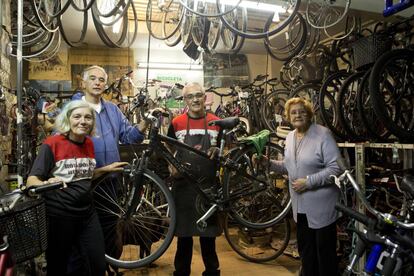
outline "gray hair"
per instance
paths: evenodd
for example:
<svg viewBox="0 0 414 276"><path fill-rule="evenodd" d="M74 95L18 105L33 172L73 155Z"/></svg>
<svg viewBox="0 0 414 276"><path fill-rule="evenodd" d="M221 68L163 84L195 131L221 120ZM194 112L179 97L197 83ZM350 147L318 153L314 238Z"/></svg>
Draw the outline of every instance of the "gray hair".
<svg viewBox="0 0 414 276"><path fill-rule="evenodd" d="M106 82L108 80L108 76L104 68L96 65L91 66L84 69L82 74L82 78L85 82L88 79L89 75L89 71L94 70L92 69L97 69L103 72L104 74L105 80Z"/></svg>
<svg viewBox="0 0 414 276"><path fill-rule="evenodd" d="M182 94L185 95L187 91L188 88L193 87L199 88L201 92L205 93L205 90L203 86L197 82L189 82L191 83L187 83L184 87L182 91Z"/></svg>
<svg viewBox="0 0 414 276"><path fill-rule="evenodd" d="M92 136L95 134L95 123L96 119L95 110L86 102L82 100L73 100L75 101L71 101L65 105L59 115L58 115L54 124L54 127L57 132L61 134L66 135L70 132L70 121L69 119L72 113L75 109L82 108L88 108L91 112L93 119L93 127L89 135Z"/></svg>

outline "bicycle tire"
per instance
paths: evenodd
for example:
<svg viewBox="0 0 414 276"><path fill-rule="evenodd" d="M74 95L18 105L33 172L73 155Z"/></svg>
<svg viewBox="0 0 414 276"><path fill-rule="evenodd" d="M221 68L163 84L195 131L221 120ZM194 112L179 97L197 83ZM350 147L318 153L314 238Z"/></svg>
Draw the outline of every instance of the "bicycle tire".
<svg viewBox="0 0 414 276"><path fill-rule="evenodd" d="M339 96L338 95L344 81L350 76L349 72L343 70L334 73L328 76L324 82L320 90L319 101L320 113L323 124L330 129L335 136L341 140L346 140L346 136L345 132L339 122L336 107L336 102Z"/></svg>
<svg viewBox="0 0 414 276"><path fill-rule="evenodd" d="M37 21L38 22L40 27L48 32L52 33L56 32L59 28L54 22L56 18L52 18L49 20L45 22L42 17L42 15L40 11L40 8L36 6L35 0L31 0L33 1L30 1L31 7L33 11L34 16ZM43 14L44 16L49 17L47 14ZM50 24L51 28L49 28L49 26Z"/></svg>
<svg viewBox="0 0 414 276"><path fill-rule="evenodd" d="M161 17L153 18L152 11L153 7L152 6L152 1L148 1L146 12L146 25L149 32L154 38L161 40L165 40L172 37L178 30L182 19L184 15L184 9L176 2L174 3L175 0L170 0L162 10L157 10L159 11L154 14L161 13ZM161 35L155 33L152 27L152 22L158 22L161 21ZM172 28L168 27L173 24L176 25ZM174 16L171 18L167 17L172 14ZM159 23L156 23L159 30Z"/></svg>
<svg viewBox="0 0 414 276"><path fill-rule="evenodd" d="M371 139L379 141L385 142L389 141L389 137L391 133L388 130L384 125L382 121L376 115L371 102L369 92L369 77L372 69L369 69L362 78L358 93L357 94L357 104L361 120L367 130L367 132Z"/></svg>
<svg viewBox="0 0 414 276"><path fill-rule="evenodd" d="M250 121L246 117L242 116L238 116L239 120L240 120L240 124L244 125L243 126L243 129L245 133L240 133L240 131L237 132L237 135L240 136L240 135L243 136L246 134L250 135L251 133L252 135L252 130Z"/></svg>
<svg viewBox="0 0 414 276"><path fill-rule="evenodd" d="M314 118L316 122L317 123L321 123L322 121L319 108L319 93L321 86L322 85L318 82L308 82L297 87L293 90L292 90L290 96L289 94L289 98L299 97L304 99L310 102L312 105L314 113Z"/></svg>
<svg viewBox="0 0 414 276"><path fill-rule="evenodd" d="M343 83L340 90L338 95L338 99L336 103L336 110L338 114L339 123L343 126L344 129L347 134L348 141L363 141L366 136L366 129L362 123L359 119L359 111L357 107L357 94L358 88L363 77L366 71L360 71L354 73L347 78Z"/></svg>
<svg viewBox="0 0 414 276"><path fill-rule="evenodd" d="M242 0L238 0L237 4L233 6L232 7L230 10L223 12L210 14L199 12L198 11L193 9L193 7L190 7L187 3L188 0L178 0L180 3L189 13L194 14L198 16L205 17L217 17L225 15L229 13L238 8L239 4L243 1Z"/></svg>
<svg viewBox="0 0 414 276"><path fill-rule="evenodd" d="M172 0L168 6L168 12L164 12L161 23L162 25L162 34L164 38L164 40L168 40L168 39L173 37L179 31L182 20L185 14L185 9L180 6L176 9L176 13L171 11L171 7L173 3L174 0ZM170 29L167 27L173 24L176 26ZM172 15L170 14L177 15L172 17L168 17L168 15ZM173 6L180 4L174 3L175 5Z"/></svg>
<svg viewBox="0 0 414 276"><path fill-rule="evenodd" d="M192 25L193 23L192 16L191 14L187 14L188 10L187 12L186 10L180 26L181 41L182 41L184 45L186 45L191 42L190 37L191 39L191 35Z"/></svg>
<svg viewBox="0 0 414 276"><path fill-rule="evenodd" d="M70 3L71 1L71 6L76 10L80 12L83 12L89 10L93 4L96 0L90 0L84 8L80 8L75 2L75 0L71 0Z"/></svg>
<svg viewBox="0 0 414 276"><path fill-rule="evenodd" d="M83 42L86 36L88 24L88 13L86 9L83 13L83 17L82 28L80 32L80 36L78 40L77 41L73 41L69 40L64 29L64 27L62 23L62 17L64 16L59 16L57 19L57 25L58 23L60 33L62 37L66 43L67 44L72 47L78 47L83 45ZM86 4L86 0L85 0L83 0L85 6ZM74 2L70 1L68 1L72 3Z"/></svg>
<svg viewBox="0 0 414 276"><path fill-rule="evenodd" d="M283 117L284 115L284 106L286 102L289 97L289 90L282 89L278 89L265 96L264 104L261 109L262 111L262 120L264 121L266 128L274 132L275 132L280 123L284 121Z"/></svg>
<svg viewBox="0 0 414 276"><path fill-rule="evenodd" d="M244 44L245 38L237 35L230 30L222 26L220 35L224 46L226 50L227 50L229 54L234 55L238 53L240 51ZM236 9L232 14L233 16L232 20L238 27L240 22L240 24L243 31L247 30L247 12L246 8L242 8L241 11L241 24L237 14L239 10L240 9ZM231 17L231 14L228 14L227 17Z"/></svg>
<svg viewBox="0 0 414 276"><path fill-rule="evenodd" d="M148 265L158 259L168 248L174 236L176 217L176 213L173 196L163 180L152 171L145 169L139 184L143 187L141 191L136 191L131 188L136 186L133 181L124 176L120 178L110 174L94 182L96 186L94 193L95 199L95 207L97 211L102 213L104 217L113 217L106 224L101 221L103 228L114 225L111 235L117 235L114 239L116 241L111 248L106 248L107 252L113 252L105 255L106 261L111 265L120 268L132 269ZM126 208L129 198L134 194L138 194L141 196L140 203L132 216L128 218L124 216L126 212ZM140 256L140 251L150 247L150 255L144 256ZM112 203L109 208L107 202Z"/></svg>
<svg viewBox="0 0 414 276"><path fill-rule="evenodd" d="M271 57L277 60L282 61L289 61L303 50L307 41L308 33L307 25L304 18L300 13L296 13L295 17L289 24L287 32L295 34L291 40L290 38L286 45L285 45L280 48L273 46L268 36L264 40L264 45L267 51ZM296 34L293 29L297 23L295 18L298 18L299 22L299 29ZM271 24L273 20L269 19L266 24L265 28L267 29Z"/></svg>
<svg viewBox="0 0 414 276"><path fill-rule="evenodd" d="M130 5L125 6L125 10L131 8L134 20L130 20L134 22L134 31L131 40L130 38L131 36L128 34L129 30L128 17L128 13L125 12L123 13L121 35L120 33L118 41L114 42L109 36L106 32L104 26L100 22L99 15L95 14L95 9L93 4L92 9L92 16L96 31L97 31L98 35L106 46L113 48L130 47L137 37L138 29L137 15L134 3L129 0ZM126 39L129 41L123 45ZM120 19L119 18L112 23L114 23Z"/></svg>
<svg viewBox="0 0 414 276"><path fill-rule="evenodd" d="M412 79L413 72L405 68L413 68L414 64L414 50L408 49L396 49L387 52L380 56L373 66L369 80L369 91L372 103L376 114L382 120L389 131L402 140L413 141L414 137L413 112L412 105L414 98L412 91L414 89L407 86L413 85L414 80ZM388 87L384 87L383 83L384 79L388 82L393 84L394 91L389 91ZM390 114L388 107L391 103L396 109L396 114ZM408 114L404 117L401 112L404 108L408 108ZM408 122L401 121L405 119L412 120ZM398 102L392 104L397 98ZM384 97L387 96L387 103ZM391 77L390 81L386 79ZM411 94L408 93L411 88ZM406 79L404 77L412 78Z"/></svg>
<svg viewBox="0 0 414 276"><path fill-rule="evenodd" d="M201 48L205 49L207 48L209 29L210 31L210 21L205 17L201 17L194 15L193 14L191 20L193 20L191 31L192 40L196 45L201 47Z"/></svg>
<svg viewBox="0 0 414 276"><path fill-rule="evenodd" d="M331 14L335 14L335 11L334 13L330 12L325 11L327 10L318 11L318 16L314 16L319 18L321 14L322 15L328 15L330 16L326 16L324 22L323 26L320 26L315 23L320 23L318 22L312 22L311 18L313 17L309 15L309 9L310 3L316 4L316 2L315 1L307 0L306 9L306 13L305 11L307 21L309 25L316 29L325 29L332 27L341 21L345 16L348 12L351 4L351 0L346 0L345 6L344 6L342 15L332 23L327 24L328 19L330 18ZM324 4L326 2L335 3L335 1L323 1ZM340 9L337 9L342 11L341 7Z"/></svg>
<svg viewBox="0 0 414 276"><path fill-rule="evenodd" d="M164 41L167 46L172 47L176 46L181 40L181 27L183 19L185 16L185 9L182 9L179 19L177 23L176 29L169 35L172 35L164 40ZM167 19L167 13L164 13L164 15L162 18L162 30L163 36L167 37L167 28L166 30L168 20Z"/></svg>
<svg viewBox="0 0 414 276"><path fill-rule="evenodd" d="M164 40L165 38L162 33L161 36L155 33L155 30L153 30L153 22L157 22L162 20L163 19L160 20L154 16L153 15L152 10L153 12L153 6L152 2L156 0L148 0L146 8L146 14L145 21L147 29L149 33L154 39ZM159 10L156 6L155 9L154 15L156 15L160 16L160 12L164 18L163 14L164 16L165 11ZM154 25L158 26L159 22Z"/></svg>
<svg viewBox="0 0 414 276"><path fill-rule="evenodd" d="M242 225L254 229L261 229L273 226L284 218L291 208L291 202L288 189L288 183L286 178L279 174L269 171L270 163L253 168L251 159L256 150L252 144L244 147L238 148L238 151L234 152L233 161L237 163L238 169L225 169L223 180L224 197L229 201L229 211L233 218ZM263 152L271 159L282 160L284 151L283 148L273 143L269 142L265 146ZM259 192L263 184L258 181L252 181L251 176L256 177L267 184L265 189Z"/></svg>
<svg viewBox="0 0 414 276"><path fill-rule="evenodd" d="M220 35L222 27L222 23L220 19L218 18L212 18L214 19L209 19L210 21L210 27L209 32L207 38L207 48L209 52L213 52L217 46L220 39Z"/></svg>
<svg viewBox="0 0 414 276"><path fill-rule="evenodd" d="M227 215L224 220L224 234L226 239L233 250L242 257L252 262L261 263L273 260L280 256L286 248L289 242L291 229L289 219L286 217L282 220L271 227L260 230L250 229L242 226L234 222L230 221Z"/></svg>

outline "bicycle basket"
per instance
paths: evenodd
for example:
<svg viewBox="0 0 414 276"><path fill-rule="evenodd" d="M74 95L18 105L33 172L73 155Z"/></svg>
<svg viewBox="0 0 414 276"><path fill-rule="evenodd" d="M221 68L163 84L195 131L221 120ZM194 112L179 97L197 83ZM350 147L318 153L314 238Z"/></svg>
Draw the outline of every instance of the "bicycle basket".
<svg viewBox="0 0 414 276"><path fill-rule="evenodd" d="M15 206L15 208L10 212L6 212L0 215L0 236L8 235L8 239L13 257L16 263L19 263L33 258L39 255L45 251L47 246L47 226L45 205L43 199L37 199L25 201Z"/></svg>
<svg viewBox="0 0 414 276"><path fill-rule="evenodd" d="M354 69L359 69L367 65L373 64L383 53L391 49L392 43L391 39L385 34L375 33L367 37L363 37L355 41L352 45L354 66Z"/></svg>

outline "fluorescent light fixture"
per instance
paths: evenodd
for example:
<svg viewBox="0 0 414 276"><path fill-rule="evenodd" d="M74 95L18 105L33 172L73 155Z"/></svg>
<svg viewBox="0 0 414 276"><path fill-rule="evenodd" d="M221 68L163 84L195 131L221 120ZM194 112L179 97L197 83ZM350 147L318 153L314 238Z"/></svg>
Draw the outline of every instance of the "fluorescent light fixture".
<svg viewBox="0 0 414 276"><path fill-rule="evenodd" d="M203 65L195 64L175 63L164 63L150 62L148 68L153 69L160 69L179 70L203 70ZM147 67L147 63L146 62L138 63L138 68L145 68Z"/></svg>
<svg viewBox="0 0 414 276"><path fill-rule="evenodd" d="M244 7L250 9L254 9L264 11L274 11L278 13L284 13L286 12L286 8L285 8L280 5L268 4L267 3L248 1L242 0L240 4L239 3L239 7ZM240 1L238 0L220 0L221 5L235 6ZM205 2L210 3L216 4L216 0L205 0Z"/></svg>

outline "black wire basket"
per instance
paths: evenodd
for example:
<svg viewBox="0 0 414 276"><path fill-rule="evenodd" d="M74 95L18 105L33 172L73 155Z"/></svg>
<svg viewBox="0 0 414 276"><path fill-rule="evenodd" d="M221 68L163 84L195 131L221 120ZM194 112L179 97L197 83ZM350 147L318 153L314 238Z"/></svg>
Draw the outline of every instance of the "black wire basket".
<svg viewBox="0 0 414 276"><path fill-rule="evenodd" d="M47 247L47 225L45 205L43 199L32 199L17 204L12 211L0 214L0 238L7 234L13 259L17 263L32 259L45 251Z"/></svg>
<svg viewBox="0 0 414 276"><path fill-rule="evenodd" d="M391 49L392 42L388 35L381 33L375 33L369 36L363 37L357 40L352 44L354 67L356 70L365 68L372 64L385 52Z"/></svg>

